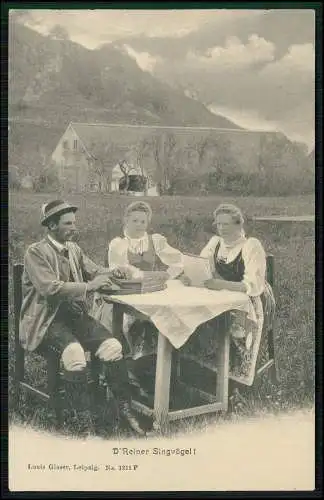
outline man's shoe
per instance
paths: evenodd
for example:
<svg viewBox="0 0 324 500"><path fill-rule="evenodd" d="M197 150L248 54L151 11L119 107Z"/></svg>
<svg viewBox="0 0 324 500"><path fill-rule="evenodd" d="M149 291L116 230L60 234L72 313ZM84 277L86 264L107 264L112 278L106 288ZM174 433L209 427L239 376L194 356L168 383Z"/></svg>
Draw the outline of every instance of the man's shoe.
<svg viewBox="0 0 324 500"><path fill-rule="evenodd" d="M125 422L137 435L141 436L145 436L146 432L142 429L138 421L134 415L130 406L128 402L121 402L119 405L119 411L120 415Z"/></svg>
<svg viewBox="0 0 324 500"><path fill-rule="evenodd" d="M95 424L92 416L90 411L88 410L84 410L82 411L77 411L75 417L73 424L73 429L75 433L81 437L88 437L95 434Z"/></svg>

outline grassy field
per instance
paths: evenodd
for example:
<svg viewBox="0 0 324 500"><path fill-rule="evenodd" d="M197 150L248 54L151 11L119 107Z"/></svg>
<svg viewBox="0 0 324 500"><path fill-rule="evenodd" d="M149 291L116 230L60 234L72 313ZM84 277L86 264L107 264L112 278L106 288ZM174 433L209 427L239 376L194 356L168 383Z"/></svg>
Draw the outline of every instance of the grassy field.
<svg viewBox="0 0 324 500"><path fill-rule="evenodd" d="M280 379L280 383L274 387L265 375L252 389L243 391L244 400L233 406L234 414L279 411L294 407L305 407L313 404L314 396L315 309L314 290L315 230L313 222L286 222L252 221L253 216L288 215L314 215L314 198L310 196L301 197L265 198L238 197L234 198L222 197L213 198L167 197L149 199L153 209L152 229L163 233L171 244L183 251L199 252L211 236L212 212L220 202L234 202L244 211L247 222L245 231L261 240L267 252L275 255L276 282L275 291L278 309L276 335L276 347ZM69 200L79 205L78 222L81 233L79 243L92 259L99 263L103 263L106 248L110 239L120 234L123 209L132 200L126 196L103 194L69 195ZM44 235L39 222L41 204L49 200L52 195L15 192L9 196L9 262L21 261L26 246ZM12 279L9 274L9 375L12 376L14 354L13 349ZM38 366L31 362L28 366L28 375L34 380L38 375ZM10 409L10 418L15 421L17 417Z"/></svg>

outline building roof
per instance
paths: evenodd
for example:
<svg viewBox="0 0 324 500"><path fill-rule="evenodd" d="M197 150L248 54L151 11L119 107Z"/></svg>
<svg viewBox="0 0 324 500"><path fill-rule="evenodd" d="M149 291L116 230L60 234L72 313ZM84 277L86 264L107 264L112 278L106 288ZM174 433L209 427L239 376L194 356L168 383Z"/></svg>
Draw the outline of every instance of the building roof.
<svg viewBox="0 0 324 500"><path fill-rule="evenodd" d="M119 144L125 143L124 144L129 147L131 137L135 140L155 131L167 130L178 131L183 133L215 131L215 132L224 133L247 134L264 133L269 134L269 131L259 130L253 130L222 128L209 127L179 126L145 125L119 124L101 123L83 123L71 122L70 124L81 140L87 151L87 152L91 154L91 150L94 144L103 143L109 143L113 138L118 140Z"/></svg>
<svg viewBox="0 0 324 500"><path fill-rule="evenodd" d="M145 139L150 140L152 136L160 136L162 132L169 132L179 136L179 143L182 147L192 142L193 136L196 142L207 135L225 135L225 137L235 144L235 154L240 157L245 168L252 169L251 165L255 163L255 160L259 146L259 137L278 135L278 132L274 132L255 130L227 129L223 128L183 126L141 125L121 124L99 123L83 123L71 122L70 126L78 136L83 146L88 154L95 158L106 157L116 163L124 159L130 163L136 164L138 160L138 154L136 149L145 145Z"/></svg>
<svg viewBox="0 0 324 500"><path fill-rule="evenodd" d="M91 151L93 144L97 144L101 142L105 143L109 141L110 137L110 132L109 134L110 129L104 125L100 124L95 124L79 123L71 122L70 124L81 140L86 149L89 154Z"/></svg>
<svg viewBox="0 0 324 500"><path fill-rule="evenodd" d="M174 130L188 130L197 131L201 130L208 131L231 132L252 134L255 133L263 133L267 134L272 133L277 133L279 132L259 129L225 128L195 126L153 125L109 123L87 123L71 122L70 124L78 133L87 135L100 134L106 136L111 129L126 129L151 130L155 129Z"/></svg>

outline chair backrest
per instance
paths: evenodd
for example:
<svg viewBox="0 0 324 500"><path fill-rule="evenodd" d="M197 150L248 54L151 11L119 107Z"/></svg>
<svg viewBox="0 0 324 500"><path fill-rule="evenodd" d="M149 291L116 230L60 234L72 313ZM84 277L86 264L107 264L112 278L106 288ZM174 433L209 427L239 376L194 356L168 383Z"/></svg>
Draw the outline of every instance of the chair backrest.
<svg viewBox="0 0 324 500"><path fill-rule="evenodd" d="M267 280L269 284L270 284L273 289L274 285L274 257L272 254L268 254L266 258L266 264Z"/></svg>
<svg viewBox="0 0 324 500"><path fill-rule="evenodd" d="M17 263L19 264L14 264L13 269L13 279L14 301L14 305L15 321L16 331L19 330L19 322L20 312L22 301L22 276L24 267L23 264Z"/></svg>
<svg viewBox="0 0 324 500"><path fill-rule="evenodd" d="M108 256L108 250L106 247L105 251L104 260L104 267L108 267L107 268L109 267Z"/></svg>
<svg viewBox="0 0 324 500"><path fill-rule="evenodd" d="M24 267L23 264L14 264L13 269L13 280L14 302L15 326L15 378L16 384L24 380L24 360L25 354L24 349L20 343L19 334L20 313L21 309L22 301L22 275Z"/></svg>

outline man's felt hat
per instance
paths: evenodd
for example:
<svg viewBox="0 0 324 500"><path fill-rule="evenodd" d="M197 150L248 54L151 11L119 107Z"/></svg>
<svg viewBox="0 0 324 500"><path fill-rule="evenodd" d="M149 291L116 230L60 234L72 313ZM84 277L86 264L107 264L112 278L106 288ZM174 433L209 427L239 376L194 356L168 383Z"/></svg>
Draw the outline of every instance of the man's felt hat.
<svg viewBox="0 0 324 500"><path fill-rule="evenodd" d="M55 200L50 202L43 205L41 211L41 225L46 226L50 218L51 218L55 215L61 214L69 212L76 212L79 208L73 205L61 200Z"/></svg>

